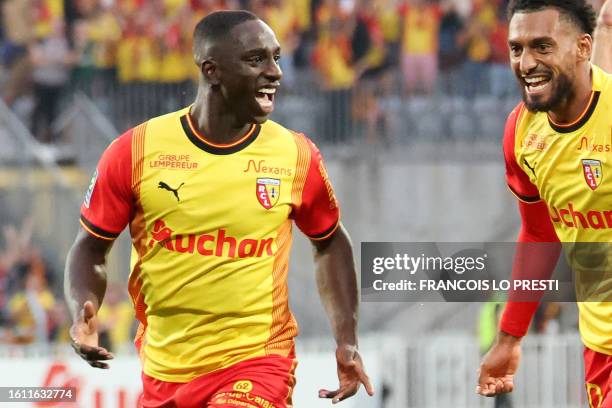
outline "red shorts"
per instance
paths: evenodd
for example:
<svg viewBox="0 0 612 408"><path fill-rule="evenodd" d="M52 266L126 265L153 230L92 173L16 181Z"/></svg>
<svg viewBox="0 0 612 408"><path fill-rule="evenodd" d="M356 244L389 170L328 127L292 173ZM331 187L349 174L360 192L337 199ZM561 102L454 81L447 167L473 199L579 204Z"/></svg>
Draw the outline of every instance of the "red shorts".
<svg viewBox="0 0 612 408"><path fill-rule="evenodd" d="M248 408L288 408L292 406L291 397L295 381L294 375L296 363L295 359L274 355L246 360L229 367L198 377L187 383L176 383L160 381L142 373L143 389L142 408L233 408L237 407Z"/></svg>
<svg viewBox="0 0 612 408"><path fill-rule="evenodd" d="M585 374L585 383L588 401L590 408L612 408L612 356L594 351L585 346L584 352Z"/></svg>

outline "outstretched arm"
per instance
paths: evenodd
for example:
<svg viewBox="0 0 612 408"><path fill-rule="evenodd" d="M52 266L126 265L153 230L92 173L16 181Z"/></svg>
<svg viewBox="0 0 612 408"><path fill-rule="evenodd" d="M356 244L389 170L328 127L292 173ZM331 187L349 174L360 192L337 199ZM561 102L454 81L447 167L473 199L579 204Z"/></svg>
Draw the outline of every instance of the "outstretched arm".
<svg viewBox="0 0 612 408"><path fill-rule="evenodd" d="M607 0L602 7L598 19L596 28L594 34L594 42L592 54L592 62L609 73L612 73L612 0Z"/></svg>
<svg viewBox="0 0 612 408"><path fill-rule="evenodd" d="M106 289L106 273L105 268L106 256L112 245L112 241L94 237L81 228L68 254L65 271L64 282L65 296L73 322L70 332L73 347L79 356L88 362L92 367L101 368L108 368L108 364L102 361L114 358L106 349L98 346L97 312L102 302Z"/></svg>
<svg viewBox="0 0 612 408"><path fill-rule="evenodd" d="M338 375L340 385L337 390L331 391L323 389L319 391L319 398L331 398L334 404L354 395L363 383L368 394L373 396L373 388L365 371L358 349L357 333L358 311L358 293L357 278L353 259L352 248L348 234L341 224L334 233L327 239L318 241L312 240L315 250L315 260L317 267L317 281L320 297L330 320L337 347L336 354Z"/></svg>

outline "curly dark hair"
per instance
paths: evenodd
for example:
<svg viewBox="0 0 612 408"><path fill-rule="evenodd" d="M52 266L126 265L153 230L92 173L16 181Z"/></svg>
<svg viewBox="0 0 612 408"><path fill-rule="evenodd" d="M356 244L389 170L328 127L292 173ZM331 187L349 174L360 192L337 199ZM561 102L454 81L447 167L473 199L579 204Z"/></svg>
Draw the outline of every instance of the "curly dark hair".
<svg viewBox="0 0 612 408"><path fill-rule="evenodd" d="M534 12L549 8L555 8L559 10L561 14L568 18L578 29L587 34L592 35L596 25L596 12L588 0L511 0L508 6L508 20L510 20L515 13L522 12Z"/></svg>

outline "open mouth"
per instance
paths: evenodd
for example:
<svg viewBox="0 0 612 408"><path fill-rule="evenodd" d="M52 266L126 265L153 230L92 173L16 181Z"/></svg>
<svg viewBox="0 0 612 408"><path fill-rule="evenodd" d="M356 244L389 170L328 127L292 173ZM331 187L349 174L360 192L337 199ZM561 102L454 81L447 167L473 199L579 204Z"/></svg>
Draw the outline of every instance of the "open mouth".
<svg viewBox="0 0 612 408"><path fill-rule="evenodd" d="M549 76L540 75L538 76L522 77L525 84L525 91L529 94L533 94L540 93L546 89L550 85L551 79Z"/></svg>
<svg viewBox="0 0 612 408"><path fill-rule="evenodd" d="M260 88L256 93L256 100L262 111L266 113L271 113L274 108L274 99L276 91L276 88Z"/></svg>

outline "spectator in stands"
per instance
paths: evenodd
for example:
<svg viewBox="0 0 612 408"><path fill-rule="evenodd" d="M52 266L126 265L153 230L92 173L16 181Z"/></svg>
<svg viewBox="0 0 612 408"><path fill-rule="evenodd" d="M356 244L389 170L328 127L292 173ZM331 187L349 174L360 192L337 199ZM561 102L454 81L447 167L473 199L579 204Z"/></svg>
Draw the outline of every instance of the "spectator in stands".
<svg viewBox="0 0 612 408"><path fill-rule="evenodd" d="M353 118L357 123L361 122L365 123L366 141L370 144L376 144L382 140L387 145L389 115L385 108L384 99L388 97L390 88L387 83L391 80L389 73L391 66L390 52L386 45L378 10L379 3L363 0L357 4L355 11L356 24L352 36L352 62L356 76L359 80L356 89L356 94L353 100Z"/></svg>
<svg viewBox="0 0 612 408"><path fill-rule="evenodd" d="M332 142L344 142L352 133L351 103L352 89L356 81L357 75L351 62L350 26L339 18L334 16L321 27L318 40L313 55L313 64L318 73L322 85L323 97L327 106L324 113L325 117L321 123L325 128L324 132Z"/></svg>
<svg viewBox="0 0 612 408"><path fill-rule="evenodd" d="M377 21L382 33L386 49L387 49L387 58L391 65L399 67L401 43L401 26L402 20L399 12L400 8L399 4L401 0L373 0L373 4Z"/></svg>
<svg viewBox="0 0 612 408"><path fill-rule="evenodd" d="M437 58L439 25L441 14L439 6L428 0L407 0L401 8L401 14L403 19L402 32L401 67L405 95L417 93L432 94L436 83L438 67Z"/></svg>
<svg viewBox="0 0 612 408"><path fill-rule="evenodd" d="M466 30L467 59L464 65L463 77L463 81L466 87L464 95L471 97L477 94L488 92L489 80L488 62L492 52L491 45L489 42L490 33L497 21L495 7L487 0L474 0L472 13L469 18Z"/></svg>
<svg viewBox="0 0 612 408"><path fill-rule="evenodd" d="M255 13L261 17L274 31L281 46L281 54L280 65L283 72L283 89L289 89L293 88L295 80L295 72L293 55L299 44L300 37L299 24L299 20L295 6L291 1L284 0L259 0L255 9Z"/></svg>
<svg viewBox="0 0 612 408"><path fill-rule="evenodd" d="M34 109L32 115L32 131L34 135L40 142L49 143L54 142L54 135L52 129L52 125L57 115L61 93L69 78L71 66L75 60L74 55L69 48L65 35L63 20L59 17L54 24L52 33L47 37L40 39L37 43L30 45L29 54L33 67L34 101Z"/></svg>
<svg viewBox="0 0 612 408"><path fill-rule="evenodd" d="M54 296L47 286L45 274L45 266L39 251L32 251L28 260L17 263L15 270L20 290L9 300L9 317L14 329L13 342L21 344L36 343L45 343L49 341L50 329L51 324L50 313L55 304Z"/></svg>
<svg viewBox="0 0 612 408"><path fill-rule="evenodd" d="M443 95L453 95L457 93L460 77L466 57L464 28L465 26L463 19L459 14L453 1L451 0L445 0L441 4L443 14L440 22L439 41L438 60L440 72L440 90Z"/></svg>
<svg viewBox="0 0 612 408"><path fill-rule="evenodd" d="M27 46L33 40L32 24L33 18L32 11L34 0L6 0L1 3L2 19L2 27L4 36L4 40L0 47L0 62L9 72L6 87L3 91L3 96L5 101L8 105L12 105L15 100L29 91L31 83L31 70L27 50Z"/></svg>
<svg viewBox="0 0 612 408"><path fill-rule="evenodd" d="M74 32L77 63L75 77L81 88L85 88L91 96L98 99L108 95L116 81L116 54L117 44L122 35L120 23L110 7L96 2L79 2L78 12L82 16L76 20Z"/></svg>
<svg viewBox="0 0 612 408"><path fill-rule="evenodd" d="M489 42L491 46L490 67L490 91L493 96L499 98L514 94L516 87L512 72L509 63L509 51L507 43L508 33L508 24L504 13L501 13L501 7L498 11L497 22L490 34L489 38Z"/></svg>

